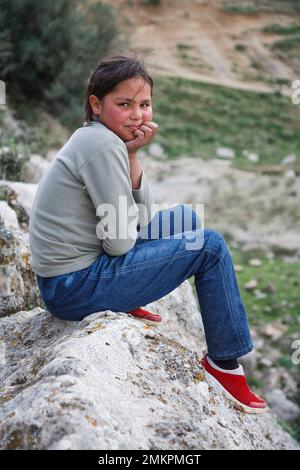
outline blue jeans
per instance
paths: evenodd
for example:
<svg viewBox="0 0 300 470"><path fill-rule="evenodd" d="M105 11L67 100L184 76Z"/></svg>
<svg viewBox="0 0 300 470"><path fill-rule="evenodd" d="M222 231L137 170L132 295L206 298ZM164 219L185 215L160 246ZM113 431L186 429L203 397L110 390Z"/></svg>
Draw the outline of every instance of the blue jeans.
<svg viewBox="0 0 300 470"><path fill-rule="evenodd" d="M154 217L147 227L139 228L136 243L126 254L119 256L111 256L101 253L93 264L81 270L48 278L37 276L38 285L44 302L49 312L63 320L81 321L85 316L98 311L111 310L117 312L127 312L155 301L168 294L193 275L205 332L208 353L212 359L224 360L243 356L252 350L253 346L248 326L245 309L241 297L230 252L222 235L213 230L201 228L201 222L196 212L186 205L178 205L168 209L157 211ZM187 230L181 225L179 231L177 222L183 222L186 215L192 219L192 226ZM170 220L169 229L170 233L165 237L162 221ZM202 240L202 244L195 243L196 237Z"/></svg>

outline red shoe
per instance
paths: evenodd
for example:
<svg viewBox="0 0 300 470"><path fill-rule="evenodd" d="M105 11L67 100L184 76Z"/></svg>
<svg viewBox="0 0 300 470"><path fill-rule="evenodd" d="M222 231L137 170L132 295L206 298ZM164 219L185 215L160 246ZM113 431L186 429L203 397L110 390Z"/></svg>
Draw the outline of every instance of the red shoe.
<svg viewBox="0 0 300 470"><path fill-rule="evenodd" d="M205 376L208 382L217 390L222 392L229 400L233 402L236 408L246 413L254 413L252 414L263 413L267 408L266 401L255 394L251 391L247 383L242 366L240 365L238 369L226 372L220 368L205 354L201 361Z"/></svg>
<svg viewBox="0 0 300 470"><path fill-rule="evenodd" d="M161 315L155 314L141 308L137 308L128 312L127 313L135 317L143 320L147 322L145 323L152 324L156 324L162 321L162 319Z"/></svg>

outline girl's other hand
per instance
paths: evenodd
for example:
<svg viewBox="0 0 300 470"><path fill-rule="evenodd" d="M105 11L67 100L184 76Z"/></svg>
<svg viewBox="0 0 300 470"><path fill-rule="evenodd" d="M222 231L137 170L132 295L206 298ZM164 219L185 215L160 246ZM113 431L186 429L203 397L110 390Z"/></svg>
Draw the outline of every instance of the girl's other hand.
<svg viewBox="0 0 300 470"><path fill-rule="evenodd" d="M133 132L135 138L129 141L125 141L126 146L129 154L133 154L137 152L142 146L149 144L155 135L158 129L158 124L149 121L145 121L140 127Z"/></svg>

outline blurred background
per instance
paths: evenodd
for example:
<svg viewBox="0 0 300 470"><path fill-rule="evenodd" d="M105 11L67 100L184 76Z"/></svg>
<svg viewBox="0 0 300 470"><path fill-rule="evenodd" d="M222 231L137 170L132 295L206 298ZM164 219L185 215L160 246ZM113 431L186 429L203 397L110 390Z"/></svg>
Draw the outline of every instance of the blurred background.
<svg viewBox="0 0 300 470"><path fill-rule="evenodd" d="M254 388L265 396L276 413L282 426L300 441L299 349L300 345L300 101L296 81L300 79L300 0L54 0L0 0L0 78L6 86L5 104L0 104L0 195L2 246L10 247L12 256L2 256L2 267L9 265L15 276L17 288L5 287L2 315L32 308L42 303L24 251L27 241L23 239L13 248L6 230L20 230L27 235L31 204L39 180L57 151L74 131L83 125L84 95L88 78L99 60L108 52L137 52L145 62L154 80L153 119L160 127L154 141L141 151L141 158L158 203L205 204L205 226L222 231L229 244L247 311L256 349L245 362ZM2 270L1 278L13 275Z"/></svg>

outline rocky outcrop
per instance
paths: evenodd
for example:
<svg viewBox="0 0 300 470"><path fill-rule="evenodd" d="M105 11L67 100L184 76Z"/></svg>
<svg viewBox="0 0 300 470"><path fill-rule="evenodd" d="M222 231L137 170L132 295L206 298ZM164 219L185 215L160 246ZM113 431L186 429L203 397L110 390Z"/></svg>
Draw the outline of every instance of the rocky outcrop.
<svg viewBox="0 0 300 470"><path fill-rule="evenodd" d="M38 183L44 173L49 167L50 163L48 160L37 154L32 154L27 162L23 165L20 176L21 180L27 183Z"/></svg>
<svg viewBox="0 0 300 470"><path fill-rule="evenodd" d="M30 213L30 209L37 185L31 185L23 183L0 181L0 287L0 317L14 313L20 310L29 310L36 306L41 306L43 305L36 282L36 278L32 270L30 262L30 255L28 225Z"/></svg>
<svg viewBox="0 0 300 470"><path fill-rule="evenodd" d="M0 363L6 366L1 368L0 411L0 440L2 449L208 449L294 449L299 448L295 441L278 425L274 415L271 411L259 416L246 415L236 410L219 395L209 388L203 377L200 366L200 358L205 346L198 307L189 282L185 281L178 289L148 307L163 315L163 323L158 326L150 326L124 313L107 311L90 315L80 322L68 322L57 319L41 308L20 312L1 319Z"/></svg>
<svg viewBox="0 0 300 470"><path fill-rule="evenodd" d="M0 180L0 200L6 201L7 203L16 213L20 227L27 229L28 225L31 207L37 190L38 184L30 184L22 182L16 181L12 181Z"/></svg>

